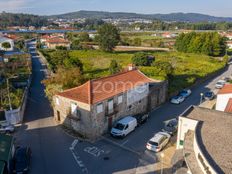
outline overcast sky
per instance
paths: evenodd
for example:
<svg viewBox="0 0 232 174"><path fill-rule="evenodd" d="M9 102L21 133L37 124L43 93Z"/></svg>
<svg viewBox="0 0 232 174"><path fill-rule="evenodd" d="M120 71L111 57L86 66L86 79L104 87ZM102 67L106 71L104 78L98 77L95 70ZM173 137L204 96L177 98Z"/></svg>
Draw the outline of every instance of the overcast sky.
<svg viewBox="0 0 232 174"><path fill-rule="evenodd" d="M38 14L43 15L58 14L83 10L108 11L145 13L160 13L183 12L194 12L213 15L216 16L223 16L232 17L232 0L0 0L0 11L13 12L18 12Z"/></svg>

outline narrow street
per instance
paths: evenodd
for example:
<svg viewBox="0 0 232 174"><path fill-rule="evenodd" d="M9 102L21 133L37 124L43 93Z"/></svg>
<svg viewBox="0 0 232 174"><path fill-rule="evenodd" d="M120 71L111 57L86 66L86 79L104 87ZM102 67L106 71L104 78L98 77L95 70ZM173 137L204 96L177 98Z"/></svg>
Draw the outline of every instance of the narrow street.
<svg viewBox="0 0 232 174"><path fill-rule="evenodd" d="M39 57L33 54L32 56L33 72L33 80L32 80L30 96L28 97L28 101L24 117L24 123L16 133L16 141L17 145L31 146L32 151L32 155L31 174L66 174L64 173L74 174L79 173L76 163L71 153L69 148L73 140L74 139L66 135L55 123L52 116L52 111L49 102L45 96L44 90L44 86L41 82L44 78L44 68Z"/></svg>

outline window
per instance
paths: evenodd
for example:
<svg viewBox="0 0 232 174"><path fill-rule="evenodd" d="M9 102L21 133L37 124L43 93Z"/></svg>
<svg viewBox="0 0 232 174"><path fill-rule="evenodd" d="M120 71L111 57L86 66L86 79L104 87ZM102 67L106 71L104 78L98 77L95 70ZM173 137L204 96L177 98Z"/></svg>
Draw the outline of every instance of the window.
<svg viewBox="0 0 232 174"><path fill-rule="evenodd" d="M108 101L108 110L109 112L113 112L113 108L114 110L113 105L113 99L109 100Z"/></svg>
<svg viewBox="0 0 232 174"><path fill-rule="evenodd" d="M59 105L60 105L59 99L60 98L56 97L56 104Z"/></svg>
<svg viewBox="0 0 232 174"><path fill-rule="evenodd" d="M103 112L103 104L101 103L100 102L97 106L97 113L99 113Z"/></svg>
<svg viewBox="0 0 232 174"><path fill-rule="evenodd" d="M123 97L123 95L119 95L118 98L118 104L122 103Z"/></svg>
<svg viewBox="0 0 232 174"><path fill-rule="evenodd" d="M71 113L72 115L76 115L77 113L77 104L75 103L71 103Z"/></svg>

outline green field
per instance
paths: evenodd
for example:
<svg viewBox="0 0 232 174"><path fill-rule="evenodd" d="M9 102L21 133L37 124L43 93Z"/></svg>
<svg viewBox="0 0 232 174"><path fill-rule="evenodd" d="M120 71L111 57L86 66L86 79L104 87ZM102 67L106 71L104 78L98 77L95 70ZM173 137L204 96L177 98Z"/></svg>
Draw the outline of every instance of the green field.
<svg viewBox="0 0 232 174"><path fill-rule="evenodd" d="M169 92L171 93L180 90L189 86L193 84L197 79L202 78L209 74L214 72L224 67L225 65L225 61L221 61L215 58L209 56L196 54L191 54L175 52L148 52L155 56L155 61L159 61L170 62L174 68L174 72L172 77L169 82ZM84 65L84 73L88 79L92 79L101 77L109 75L109 71L108 70L110 62L114 59L124 68L130 63L131 63L131 59L134 53L128 52L123 52L107 53L97 50L79 50L75 51L70 51L70 57L77 57L81 60ZM148 76L155 79L163 79L167 77L164 75L157 74L157 70L156 67L139 67L140 70Z"/></svg>

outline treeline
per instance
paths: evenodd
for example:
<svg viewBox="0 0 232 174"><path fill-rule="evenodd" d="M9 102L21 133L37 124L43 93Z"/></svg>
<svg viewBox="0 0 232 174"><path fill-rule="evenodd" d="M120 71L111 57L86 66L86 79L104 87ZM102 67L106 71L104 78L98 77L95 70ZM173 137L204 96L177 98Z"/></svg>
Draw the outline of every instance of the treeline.
<svg viewBox="0 0 232 174"><path fill-rule="evenodd" d="M100 26L104 24L105 22L103 20L97 19L86 19L84 23L74 23L74 27L78 29L87 30L97 30L99 27Z"/></svg>
<svg viewBox="0 0 232 174"><path fill-rule="evenodd" d="M141 23L137 23L130 25L128 29L135 29L133 28L138 27L142 30L164 30L162 31L169 30L183 29L190 30L228 30L232 29L232 23L228 22L220 22L216 23L208 22L192 23L182 22L165 22L158 20L148 24ZM124 28L128 27L128 23L127 25L121 24L120 28Z"/></svg>
<svg viewBox="0 0 232 174"><path fill-rule="evenodd" d="M211 32L201 33L200 33L193 32L185 34L183 33L178 36L176 40L175 46L178 51L188 53L197 53L204 54L212 56L221 56L225 54L226 47L225 42L225 38L220 36L219 34L215 32Z"/></svg>
<svg viewBox="0 0 232 174"><path fill-rule="evenodd" d="M48 25L48 22L46 18L35 15L25 14L15 14L3 12L4 13L0 13L0 28L4 28L12 26L23 26L27 27L32 26L39 27Z"/></svg>

